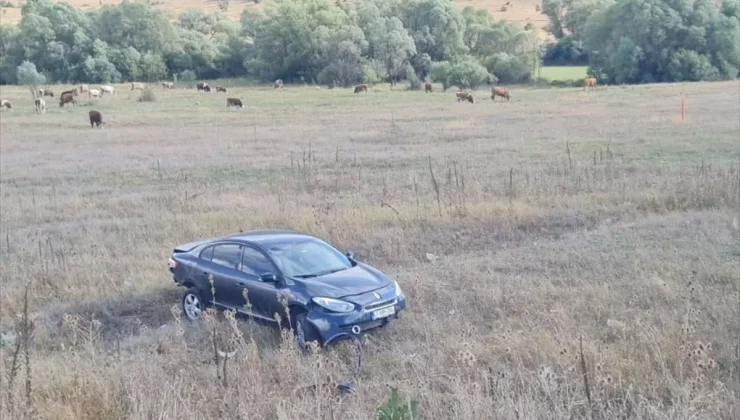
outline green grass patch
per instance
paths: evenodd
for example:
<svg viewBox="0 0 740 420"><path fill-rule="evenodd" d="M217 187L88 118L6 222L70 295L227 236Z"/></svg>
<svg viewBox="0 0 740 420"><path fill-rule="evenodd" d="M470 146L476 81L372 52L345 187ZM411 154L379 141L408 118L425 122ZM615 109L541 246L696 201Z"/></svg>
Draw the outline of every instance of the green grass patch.
<svg viewBox="0 0 740 420"><path fill-rule="evenodd" d="M544 66L540 68L539 77L552 81L562 81L583 79L587 77L587 66Z"/></svg>

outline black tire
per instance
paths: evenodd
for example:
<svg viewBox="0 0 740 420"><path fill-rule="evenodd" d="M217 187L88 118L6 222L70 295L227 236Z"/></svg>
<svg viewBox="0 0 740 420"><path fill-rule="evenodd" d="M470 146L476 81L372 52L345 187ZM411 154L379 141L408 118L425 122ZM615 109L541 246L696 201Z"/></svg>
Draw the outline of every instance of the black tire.
<svg viewBox="0 0 740 420"><path fill-rule="evenodd" d="M195 321L199 320L205 307L204 301L199 290L194 287L190 287L184 294L181 303L184 317L190 321Z"/></svg>
<svg viewBox="0 0 740 420"><path fill-rule="evenodd" d="M306 312L301 312L296 315L293 324L294 333L296 336L296 341L300 350L304 350L307 349L310 342L315 341L320 345L322 344L321 338L318 332L310 322L306 318Z"/></svg>

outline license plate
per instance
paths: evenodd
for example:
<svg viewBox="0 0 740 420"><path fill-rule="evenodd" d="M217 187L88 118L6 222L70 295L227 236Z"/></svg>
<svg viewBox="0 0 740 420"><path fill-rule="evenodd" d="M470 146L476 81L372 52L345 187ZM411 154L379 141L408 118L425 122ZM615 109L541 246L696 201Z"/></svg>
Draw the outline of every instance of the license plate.
<svg viewBox="0 0 740 420"><path fill-rule="evenodd" d="M382 318L388 317L394 315L395 313L395 307L393 306L388 306L390 307L383 308L373 312L372 315L372 319L376 320Z"/></svg>

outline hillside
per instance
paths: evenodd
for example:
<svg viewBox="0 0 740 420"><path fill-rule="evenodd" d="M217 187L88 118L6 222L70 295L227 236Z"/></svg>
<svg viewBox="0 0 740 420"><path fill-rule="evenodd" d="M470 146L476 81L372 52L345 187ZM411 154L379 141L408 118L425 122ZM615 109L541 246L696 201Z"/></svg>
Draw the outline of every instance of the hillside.
<svg viewBox="0 0 740 420"><path fill-rule="evenodd" d="M535 10L541 0L454 0L455 4L462 8L470 6L489 10L496 19L506 20L519 23L533 22L539 30L547 24L547 17ZM175 15L188 8L198 8L213 11L219 10L217 2L213 0L159 0L160 7L171 12ZM15 6L11 8L3 7L0 13L0 24L13 24L20 21L22 0L9 0ZM262 8L262 4L256 4L251 0L232 0L228 10L226 14L233 19L238 19L245 8L253 8L258 9ZM67 2L78 8L89 9L95 9L105 4L118 4L121 0L68 0ZM500 11L504 5L507 11ZM506 5L508 1L511 5Z"/></svg>

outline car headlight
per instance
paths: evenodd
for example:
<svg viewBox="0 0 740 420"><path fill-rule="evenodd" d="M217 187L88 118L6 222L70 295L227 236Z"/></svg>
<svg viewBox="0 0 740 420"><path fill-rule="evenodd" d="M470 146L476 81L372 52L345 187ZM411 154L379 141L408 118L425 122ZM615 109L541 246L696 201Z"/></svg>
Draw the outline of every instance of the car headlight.
<svg viewBox="0 0 740 420"><path fill-rule="evenodd" d="M341 300L331 298L323 297L314 297L312 300L314 303L322 307L331 311L336 312L344 313L353 311L355 308L354 304Z"/></svg>
<svg viewBox="0 0 740 420"><path fill-rule="evenodd" d="M395 287L395 293L397 297L402 298L400 297L405 297L405 295L398 282L394 281Z"/></svg>

